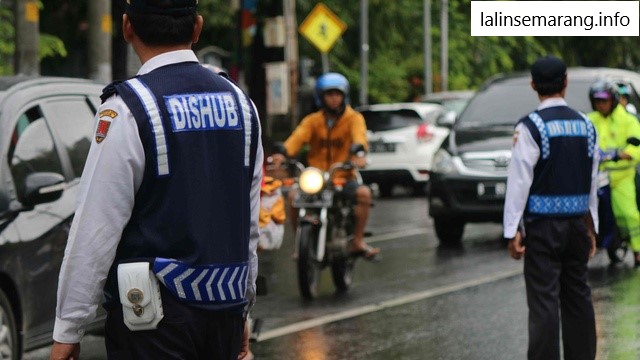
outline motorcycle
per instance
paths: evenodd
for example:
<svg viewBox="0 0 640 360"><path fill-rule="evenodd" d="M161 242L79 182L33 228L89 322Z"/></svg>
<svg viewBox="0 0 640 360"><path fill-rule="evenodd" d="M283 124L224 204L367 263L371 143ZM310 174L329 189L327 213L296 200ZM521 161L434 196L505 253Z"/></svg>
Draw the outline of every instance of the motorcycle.
<svg viewBox="0 0 640 360"><path fill-rule="evenodd" d="M333 179L333 174L339 170L352 170L356 168L350 161L334 163L327 172L313 167L305 167L294 159L293 163L299 174L297 181L297 192L293 200L293 206L299 210L295 239L297 259L296 263L299 289L303 299L313 299L317 296L321 270L330 266L333 282L338 292L345 292L352 286L353 274L356 257L351 255L349 251L350 242L353 235L355 222L354 201L343 191L347 181L340 178ZM363 183L360 175L356 170L356 179L359 185Z"/></svg>
<svg viewBox="0 0 640 360"><path fill-rule="evenodd" d="M612 265L623 261L629 251L629 236L620 232L617 226L611 203L611 190L609 182L609 175L608 171L604 170L598 173L598 186L597 193L599 202L598 205L598 213L600 226L597 247L605 249ZM618 160L618 150L613 150L609 151L601 151L600 163L609 162ZM627 143L634 146L640 145L640 139L632 137L627 139Z"/></svg>

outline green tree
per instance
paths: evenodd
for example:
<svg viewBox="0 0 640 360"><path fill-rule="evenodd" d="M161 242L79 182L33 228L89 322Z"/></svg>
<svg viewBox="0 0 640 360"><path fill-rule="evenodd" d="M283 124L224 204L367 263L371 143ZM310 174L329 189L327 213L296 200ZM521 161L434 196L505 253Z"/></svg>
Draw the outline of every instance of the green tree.
<svg viewBox="0 0 640 360"><path fill-rule="evenodd" d="M15 32L14 23L13 2L2 2L0 5L0 75L9 75L14 73L13 64L13 57L15 50ZM64 43L59 37L45 33L41 33L39 40L39 59L58 56L64 57L68 55ZM42 2L37 2L41 10L43 7Z"/></svg>

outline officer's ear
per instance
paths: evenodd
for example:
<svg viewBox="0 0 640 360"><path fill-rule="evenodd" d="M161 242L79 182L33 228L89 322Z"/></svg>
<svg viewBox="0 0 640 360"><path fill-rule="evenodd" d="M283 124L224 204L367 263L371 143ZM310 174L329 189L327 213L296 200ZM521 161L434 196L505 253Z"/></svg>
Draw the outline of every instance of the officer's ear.
<svg viewBox="0 0 640 360"><path fill-rule="evenodd" d="M135 34L132 26L127 14L123 14L122 29L123 36L124 40L128 43L131 43Z"/></svg>
<svg viewBox="0 0 640 360"><path fill-rule="evenodd" d="M532 80L530 83L533 90L537 92L537 88L534 82Z"/></svg>
<svg viewBox="0 0 640 360"><path fill-rule="evenodd" d="M203 18L200 14L196 16L196 21L194 25L194 28L192 36L192 43L196 43L199 41L199 37L201 33L203 26Z"/></svg>

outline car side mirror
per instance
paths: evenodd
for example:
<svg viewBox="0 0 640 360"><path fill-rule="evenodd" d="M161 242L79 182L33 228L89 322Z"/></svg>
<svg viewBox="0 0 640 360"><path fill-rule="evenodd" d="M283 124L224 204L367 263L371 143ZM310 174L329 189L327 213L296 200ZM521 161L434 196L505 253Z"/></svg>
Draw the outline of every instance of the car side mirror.
<svg viewBox="0 0 640 360"><path fill-rule="evenodd" d="M439 126L443 127L452 128L455 123L456 119L456 112L454 111L448 111L444 113L437 119L436 124Z"/></svg>
<svg viewBox="0 0 640 360"><path fill-rule="evenodd" d="M24 190L20 197L22 205L26 208L31 208L35 205L54 201L60 198L65 188L65 179L61 174L49 172L39 172L26 175Z"/></svg>

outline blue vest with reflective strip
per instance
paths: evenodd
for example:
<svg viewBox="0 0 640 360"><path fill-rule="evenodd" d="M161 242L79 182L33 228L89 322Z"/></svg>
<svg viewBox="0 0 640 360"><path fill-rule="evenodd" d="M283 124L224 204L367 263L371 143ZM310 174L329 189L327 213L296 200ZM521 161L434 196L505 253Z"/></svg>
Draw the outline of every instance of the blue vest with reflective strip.
<svg viewBox="0 0 640 360"><path fill-rule="evenodd" d="M204 68L195 61L165 66L113 86L134 115L145 152L145 171L141 185L136 195L132 216L124 230L118 247L114 264L139 259L165 258L177 260L181 267L164 273L163 281L169 284L169 290L181 289L208 289L211 295L201 299L208 307L226 308L244 305L248 268L251 212L250 197L259 133L258 118L248 97L231 81ZM117 294L115 264L106 288L106 293ZM198 301L190 290L190 300Z"/></svg>
<svg viewBox="0 0 640 360"><path fill-rule="evenodd" d="M583 215L588 211L594 148L596 139L595 129L591 122L582 114L566 106L557 106L536 111L520 120L529 130L540 149L540 157L534 169L534 177L524 215L555 217L566 217Z"/></svg>

